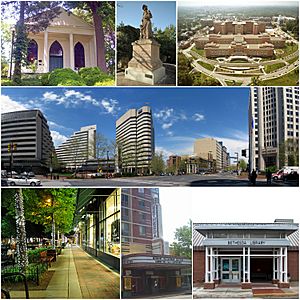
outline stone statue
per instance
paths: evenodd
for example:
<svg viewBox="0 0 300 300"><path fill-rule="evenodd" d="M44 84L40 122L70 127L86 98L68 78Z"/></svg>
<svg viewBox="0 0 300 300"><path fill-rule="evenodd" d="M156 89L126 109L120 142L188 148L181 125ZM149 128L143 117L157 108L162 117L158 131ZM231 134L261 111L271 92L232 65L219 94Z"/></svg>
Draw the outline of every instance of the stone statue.
<svg viewBox="0 0 300 300"><path fill-rule="evenodd" d="M140 27L140 39L152 39L153 35L151 21L152 15L150 9L149 11L147 5L143 5L142 7L143 11L143 16Z"/></svg>

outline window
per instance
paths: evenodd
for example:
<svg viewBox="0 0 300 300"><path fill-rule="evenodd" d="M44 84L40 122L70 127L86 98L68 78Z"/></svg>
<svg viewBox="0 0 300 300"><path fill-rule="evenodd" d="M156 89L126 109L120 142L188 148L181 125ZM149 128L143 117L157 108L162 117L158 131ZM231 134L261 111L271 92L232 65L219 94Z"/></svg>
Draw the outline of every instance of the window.
<svg viewBox="0 0 300 300"><path fill-rule="evenodd" d="M125 194L122 194L121 199L122 199L121 202L122 206L127 207L129 207L129 196Z"/></svg>
<svg viewBox="0 0 300 300"><path fill-rule="evenodd" d="M29 63L33 63L38 60L38 45L36 41L35 40L31 40L28 45L27 52L27 62Z"/></svg>
<svg viewBox="0 0 300 300"><path fill-rule="evenodd" d="M141 199L139 199L138 204L140 208L145 208L145 200Z"/></svg>
<svg viewBox="0 0 300 300"><path fill-rule="evenodd" d="M122 222L121 228L122 232L122 235L129 236L130 236L130 227L128 223Z"/></svg>
<svg viewBox="0 0 300 300"><path fill-rule="evenodd" d="M146 234L146 227L144 226L139 226L139 235L141 236L145 236Z"/></svg>

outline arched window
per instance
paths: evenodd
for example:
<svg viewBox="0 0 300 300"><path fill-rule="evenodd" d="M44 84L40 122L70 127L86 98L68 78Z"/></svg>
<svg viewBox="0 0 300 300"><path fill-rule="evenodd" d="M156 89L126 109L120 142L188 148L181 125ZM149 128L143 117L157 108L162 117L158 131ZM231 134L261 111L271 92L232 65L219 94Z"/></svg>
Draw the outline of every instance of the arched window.
<svg viewBox="0 0 300 300"><path fill-rule="evenodd" d="M74 54L75 64L74 62L75 68L80 68L85 67L85 56L84 49L83 45L79 42L77 42L74 48Z"/></svg>
<svg viewBox="0 0 300 300"><path fill-rule="evenodd" d="M38 60L38 45L36 41L34 40L30 40L29 44L28 42L27 53L27 62L30 63L34 63L34 61Z"/></svg>
<svg viewBox="0 0 300 300"><path fill-rule="evenodd" d="M51 46L49 52L50 61L49 64L49 70L50 72L55 69L59 68L63 68L63 49L59 42L58 41L54 41Z"/></svg>

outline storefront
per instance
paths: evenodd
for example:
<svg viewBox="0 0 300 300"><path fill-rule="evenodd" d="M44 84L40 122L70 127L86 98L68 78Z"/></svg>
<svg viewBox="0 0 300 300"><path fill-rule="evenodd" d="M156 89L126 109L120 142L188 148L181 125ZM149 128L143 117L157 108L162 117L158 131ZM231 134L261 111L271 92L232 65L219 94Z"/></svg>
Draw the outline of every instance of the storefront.
<svg viewBox="0 0 300 300"><path fill-rule="evenodd" d="M152 295L186 290L191 292L191 260L186 258L167 255L135 254L127 255L122 258L122 288L123 298L131 298L132 296L145 295Z"/></svg>
<svg viewBox="0 0 300 300"><path fill-rule="evenodd" d="M118 270L120 267L120 189L107 188L91 189L78 189L76 216L77 226L77 240L79 245L86 251L100 260Z"/></svg>
<svg viewBox="0 0 300 300"><path fill-rule="evenodd" d="M207 223L205 224L201 223L194 224L194 282L201 282L204 278L204 288L210 289L215 287L219 284L240 284L242 288L247 289L252 287L252 283L257 282L269 282L276 283L280 288L289 287L291 280L299 280L298 245L298 235L299 237L298 225L291 222L275 222L273 223L257 223L225 224L217 223L213 224Z"/></svg>

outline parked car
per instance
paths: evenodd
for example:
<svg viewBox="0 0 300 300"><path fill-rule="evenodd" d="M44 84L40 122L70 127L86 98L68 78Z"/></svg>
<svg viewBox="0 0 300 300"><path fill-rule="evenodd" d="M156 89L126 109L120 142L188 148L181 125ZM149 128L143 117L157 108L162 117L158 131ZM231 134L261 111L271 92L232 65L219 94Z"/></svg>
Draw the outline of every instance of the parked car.
<svg viewBox="0 0 300 300"><path fill-rule="evenodd" d="M284 167L275 173L272 174L272 179L275 180L283 180L284 178L284 177L293 172L299 173L299 167L297 166L284 166Z"/></svg>
<svg viewBox="0 0 300 300"><path fill-rule="evenodd" d="M16 176L13 178L8 178L7 181L8 185L12 186L19 185L39 186L41 185L41 181L37 179L33 178L29 178L25 176Z"/></svg>
<svg viewBox="0 0 300 300"><path fill-rule="evenodd" d="M22 176L24 176L30 178L36 177L34 176L36 175L32 172L23 172L19 175Z"/></svg>
<svg viewBox="0 0 300 300"><path fill-rule="evenodd" d="M283 179L283 169L280 170L274 173L272 173L272 179L275 180L279 180Z"/></svg>

